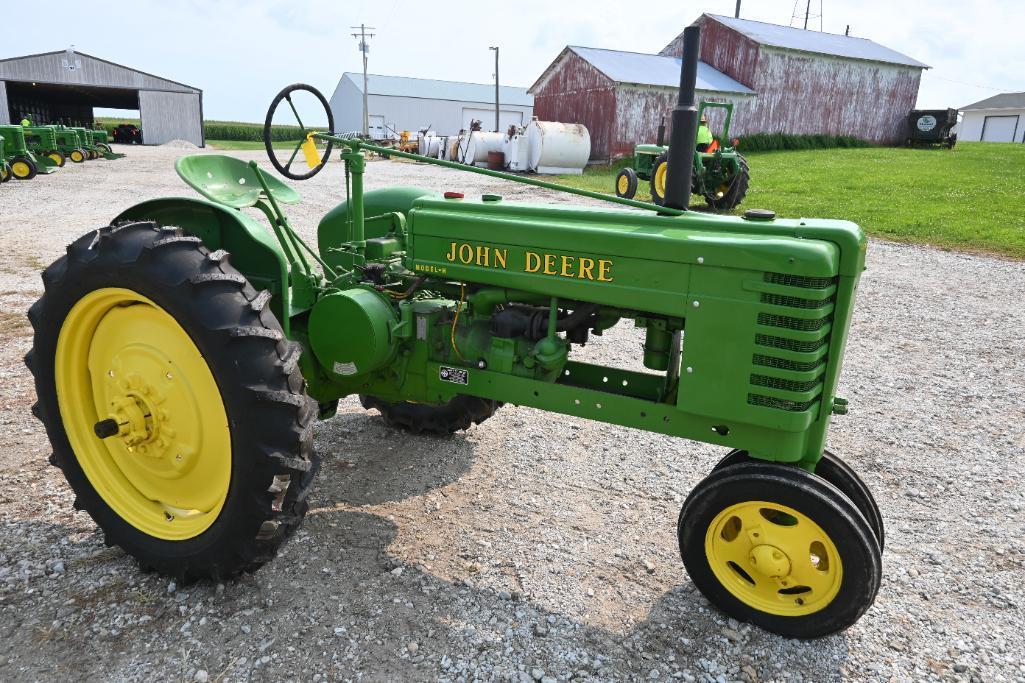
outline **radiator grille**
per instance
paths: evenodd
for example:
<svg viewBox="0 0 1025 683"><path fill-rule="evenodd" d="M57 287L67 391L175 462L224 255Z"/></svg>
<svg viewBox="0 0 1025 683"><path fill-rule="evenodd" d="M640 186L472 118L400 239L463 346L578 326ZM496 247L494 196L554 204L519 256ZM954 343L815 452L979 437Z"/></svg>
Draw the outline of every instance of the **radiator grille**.
<svg viewBox="0 0 1025 683"><path fill-rule="evenodd" d="M829 344L837 277L812 277L765 272L760 300L764 309L758 313L757 322L761 330L756 332L754 341L759 350L753 355L747 404L787 412L803 412L816 408L821 398L823 379L828 361L825 352ZM763 328L773 328L771 334Z"/></svg>

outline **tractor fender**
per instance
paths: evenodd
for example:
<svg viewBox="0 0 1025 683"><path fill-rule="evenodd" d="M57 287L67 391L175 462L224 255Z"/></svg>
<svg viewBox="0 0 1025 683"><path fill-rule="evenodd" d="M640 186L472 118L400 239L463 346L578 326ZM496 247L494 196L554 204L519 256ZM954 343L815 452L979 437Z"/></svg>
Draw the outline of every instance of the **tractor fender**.
<svg viewBox="0 0 1025 683"><path fill-rule="evenodd" d="M174 197L151 200L130 207L115 218L113 222L151 220L162 226L178 227L201 240L210 251L224 250L229 253L232 265L244 275L257 290L270 290L272 297L269 305L288 335L290 305L289 270L283 250L267 228L253 218L239 211L202 199Z"/></svg>

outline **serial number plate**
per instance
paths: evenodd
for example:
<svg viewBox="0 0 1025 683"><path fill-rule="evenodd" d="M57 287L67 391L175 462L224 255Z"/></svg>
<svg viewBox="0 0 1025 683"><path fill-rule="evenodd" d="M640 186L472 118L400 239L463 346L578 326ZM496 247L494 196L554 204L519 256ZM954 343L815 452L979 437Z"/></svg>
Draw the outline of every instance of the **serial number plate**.
<svg viewBox="0 0 1025 683"><path fill-rule="evenodd" d="M442 381L463 385L468 385L468 371L465 369L441 366L439 370L439 379Z"/></svg>

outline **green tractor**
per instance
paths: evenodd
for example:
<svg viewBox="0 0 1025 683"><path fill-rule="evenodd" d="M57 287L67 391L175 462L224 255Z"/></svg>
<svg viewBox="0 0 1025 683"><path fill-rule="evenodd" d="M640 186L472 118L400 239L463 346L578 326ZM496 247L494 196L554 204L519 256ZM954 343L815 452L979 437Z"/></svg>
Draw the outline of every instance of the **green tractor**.
<svg viewBox="0 0 1025 683"><path fill-rule="evenodd" d="M4 147L4 138L0 135L0 183L8 182L12 177L12 170L3 153Z"/></svg>
<svg viewBox="0 0 1025 683"><path fill-rule="evenodd" d="M81 146L81 142L78 133L73 129L57 125L50 125L48 126L53 132L57 151L61 153L66 159L76 163L84 163L88 158L88 154Z"/></svg>
<svg viewBox="0 0 1025 683"><path fill-rule="evenodd" d="M108 160L123 159L126 155L122 153L114 153L109 143L110 137L106 130L100 129L91 130L94 143L98 153Z"/></svg>
<svg viewBox="0 0 1025 683"><path fill-rule="evenodd" d="M28 311L35 338L27 358L39 400L32 410L45 426L57 465L110 544L120 546L145 566L181 580L232 577L263 566L302 522L318 461L313 449L313 423L333 415L340 398L355 395L397 429L445 436L484 422L508 403L701 441L732 450L685 500L676 529L683 563L698 589L727 614L790 637L817 637L849 627L871 606L880 585L883 524L871 494L851 468L825 448L830 420L848 407L836 393L867 241L857 225L840 220L782 219L765 210L729 217L689 212L690 160L671 154L664 207L421 156L304 128L306 139L282 162L273 150L270 125L279 105L306 91L318 99L333 131L329 102L309 85L285 88L272 102L263 136L273 166L287 178L302 181L322 171L334 147L341 150L346 198L320 220L315 249L291 225L282 208L302 200L296 190L250 162L216 154L179 158L176 171L202 198L153 199L123 211L107 227L89 230L43 273L44 294ZM632 210L510 202L491 194L475 199L405 186L365 191L366 154L372 152L607 201ZM643 371L570 359L572 351L624 320L644 330ZM697 115L691 88L682 88L672 127L677 150L692 147ZM687 28L683 64L692 85L699 28Z"/></svg>
<svg viewBox="0 0 1025 683"><path fill-rule="evenodd" d="M85 151L88 160L95 160L100 158L101 152L95 142L92 130L84 127L71 127L77 133L79 138L80 148Z"/></svg>
<svg viewBox="0 0 1025 683"><path fill-rule="evenodd" d="M695 149L693 158L692 193L703 197L710 208L719 211L728 211L739 205L746 195L750 179L749 167L744 157L736 151L736 141L728 138L733 109L732 103L701 102L699 108L699 118L704 119L706 109L720 108L725 110L725 118L721 132L705 150ZM641 144L635 146L633 166L621 169L615 180L616 195L625 198L634 198L640 180L648 181L653 202L657 205L662 205L665 197L668 147L660 143L664 129L660 126L659 142L655 144Z"/></svg>
<svg viewBox="0 0 1025 683"><path fill-rule="evenodd" d="M23 128L25 134L26 144L29 149L36 157L39 162L45 166L56 168L63 167L66 162L66 157L59 149L54 130L48 126L32 126Z"/></svg>
<svg viewBox="0 0 1025 683"><path fill-rule="evenodd" d="M21 125L0 125L0 135L4 140L3 151L0 155L10 167L11 177L20 180L26 180L34 178L40 173L45 174L57 170L42 162L30 151L26 143L26 135Z"/></svg>

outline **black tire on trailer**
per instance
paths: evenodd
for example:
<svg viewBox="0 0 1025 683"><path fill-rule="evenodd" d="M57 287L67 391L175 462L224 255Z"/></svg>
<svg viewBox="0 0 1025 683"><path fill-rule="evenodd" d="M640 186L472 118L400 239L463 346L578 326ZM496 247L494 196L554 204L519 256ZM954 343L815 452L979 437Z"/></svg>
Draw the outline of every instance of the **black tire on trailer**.
<svg viewBox="0 0 1025 683"><path fill-rule="evenodd" d="M34 376L38 400L32 412L43 423L54 451L50 462L60 468L75 494L75 508L87 511L104 533L107 545L119 545L143 566L184 581L207 577L219 579L254 570L274 557L281 544L298 528L309 506L305 498L319 462L313 451L312 425L316 412L298 368L299 346L285 339L280 324L268 308L269 292L256 290L229 262L226 251L208 251L199 239L148 221L101 229L77 239L43 274L44 294L29 310L35 344L24 360ZM211 504L193 500L203 494Z"/></svg>
<svg viewBox="0 0 1025 683"><path fill-rule="evenodd" d="M668 153L666 152L656 158L652 166L649 184L650 192L653 203L660 206L664 205L668 166Z"/></svg>
<svg viewBox="0 0 1025 683"><path fill-rule="evenodd" d="M720 197L713 195L705 197L709 207L717 211L730 210L739 205L745 197L749 187L750 173L746 159L738 154L739 172Z"/></svg>
<svg viewBox="0 0 1025 683"><path fill-rule="evenodd" d="M635 170L630 167L625 167L619 171L616 178L615 185L616 195L622 198L633 199L636 194L638 187L638 177Z"/></svg>
<svg viewBox="0 0 1025 683"><path fill-rule="evenodd" d="M837 488L854 503L870 525L878 543L880 551L884 550L885 540L885 530L883 518L871 491L851 466L827 449L817 464L815 473ZM734 449L715 465L713 472L735 465L751 463L764 462L753 458L745 451Z"/></svg>
<svg viewBox="0 0 1025 683"><path fill-rule="evenodd" d="M458 396L439 406L407 402L389 402L374 396L360 395L360 401L365 409L377 409L387 425L416 434L427 434L446 436L481 423L493 415L502 404L497 401L462 395Z"/></svg>
<svg viewBox="0 0 1025 683"><path fill-rule="evenodd" d="M694 488L681 509L678 526L681 557L693 582L709 601L731 617L791 638L819 638L845 629L857 621L872 604L879 589L881 574L880 550L869 525L852 501L823 479L798 468L768 463L749 463L714 471Z"/></svg>

